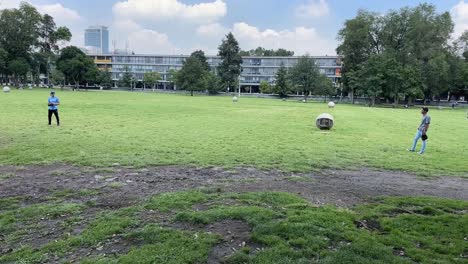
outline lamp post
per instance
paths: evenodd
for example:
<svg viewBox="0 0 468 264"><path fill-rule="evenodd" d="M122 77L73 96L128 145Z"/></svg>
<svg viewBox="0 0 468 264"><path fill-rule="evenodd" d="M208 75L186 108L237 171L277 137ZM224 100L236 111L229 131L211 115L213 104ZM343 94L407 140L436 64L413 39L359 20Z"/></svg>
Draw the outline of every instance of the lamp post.
<svg viewBox="0 0 468 264"><path fill-rule="evenodd" d="M240 99L241 91L241 79L239 74L238 78L239 88L238 86L239 89L238 96Z"/></svg>

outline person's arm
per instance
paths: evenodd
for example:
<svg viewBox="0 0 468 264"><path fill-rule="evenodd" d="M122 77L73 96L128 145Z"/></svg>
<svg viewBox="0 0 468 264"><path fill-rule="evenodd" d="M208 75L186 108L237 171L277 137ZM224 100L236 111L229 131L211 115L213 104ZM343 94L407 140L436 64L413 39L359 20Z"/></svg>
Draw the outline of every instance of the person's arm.
<svg viewBox="0 0 468 264"><path fill-rule="evenodd" d="M60 101L57 97L57 102L55 103L56 107L58 105L60 105Z"/></svg>

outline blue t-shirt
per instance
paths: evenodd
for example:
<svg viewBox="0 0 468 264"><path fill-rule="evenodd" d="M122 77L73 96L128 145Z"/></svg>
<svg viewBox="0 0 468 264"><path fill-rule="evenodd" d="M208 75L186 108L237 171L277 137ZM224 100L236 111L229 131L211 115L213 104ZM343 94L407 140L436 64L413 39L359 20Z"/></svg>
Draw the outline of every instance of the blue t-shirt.
<svg viewBox="0 0 468 264"><path fill-rule="evenodd" d="M428 115L424 115L426 116L423 116L421 123L418 130L420 131L424 131L422 130L427 126L425 125L429 125L431 121L431 117Z"/></svg>
<svg viewBox="0 0 468 264"><path fill-rule="evenodd" d="M49 105L51 103L60 103L59 98L57 97L49 97L48 101ZM52 105L54 106L49 106L48 109L51 110L56 110L58 109L56 105Z"/></svg>

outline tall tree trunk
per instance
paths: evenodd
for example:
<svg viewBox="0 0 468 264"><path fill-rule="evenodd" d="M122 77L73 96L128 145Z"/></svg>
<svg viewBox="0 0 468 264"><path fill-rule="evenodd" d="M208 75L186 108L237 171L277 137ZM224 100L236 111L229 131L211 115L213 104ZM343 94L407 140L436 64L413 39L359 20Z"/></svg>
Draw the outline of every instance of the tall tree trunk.
<svg viewBox="0 0 468 264"><path fill-rule="evenodd" d="M193 90L191 90L191 96L193 96Z"/></svg>

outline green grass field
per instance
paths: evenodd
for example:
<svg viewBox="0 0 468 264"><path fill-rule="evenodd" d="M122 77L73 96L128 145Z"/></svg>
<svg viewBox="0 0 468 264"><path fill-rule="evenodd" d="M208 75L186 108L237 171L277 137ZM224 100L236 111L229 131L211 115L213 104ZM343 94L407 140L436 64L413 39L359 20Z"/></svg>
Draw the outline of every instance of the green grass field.
<svg viewBox="0 0 468 264"><path fill-rule="evenodd" d="M468 252L466 237L468 216L465 212L468 202L433 198L387 198L349 211L331 206L317 207L294 195L283 193L264 192L235 194L211 192L207 190L157 194L142 204L100 214L94 219L77 235L66 234L40 247L23 246L0 257L0 263L48 263L54 260L61 260L80 250L107 247L115 237L132 242L135 246L118 253L81 258L81 263L206 263L211 248L229 238L209 231L208 225L221 221L243 221L251 227L251 238L244 237L246 243L231 245L237 249L221 262L230 264L253 263L410 263L466 263ZM20 241L26 230L31 229L43 232L43 223L59 221L61 227L70 232L83 221L81 215L87 206L73 203L65 203L59 195L52 204L41 204L20 208L18 199L0 199L0 229L6 242ZM158 217L144 218L144 214L163 215L172 223L176 222L199 228L190 232L161 222ZM191 209L195 205L206 205L206 210L200 211ZM69 196L81 194L69 192ZM228 231L233 226L225 226Z"/></svg>
<svg viewBox="0 0 468 264"><path fill-rule="evenodd" d="M273 168L288 171L308 171L323 168L348 168L369 167L413 172L422 175L452 175L467 176L468 168L468 121L464 110L445 110L431 109L432 121L427 152L424 156L407 152L420 121L419 109L387 109L345 105L337 105L336 109L329 110L325 104L250 98L241 98L239 103L232 103L229 97L217 97L118 92L82 92L56 91L61 101L60 111L62 127L47 127L47 104L48 90L30 90L0 94L0 131L0 164L35 164L63 162L81 165L108 166L114 163L139 167L156 165L235 166L254 166L260 168ZM334 115L336 124L331 132L318 131L314 126L315 117L322 112L329 112Z"/></svg>
<svg viewBox="0 0 468 264"><path fill-rule="evenodd" d="M423 155L407 152L420 120L419 109L387 109L337 104L336 109L328 109L327 104L248 98L241 98L239 103L232 103L230 97L217 97L118 92L81 92L59 91L61 126L47 126L47 90L37 89L0 94L0 184L0 263L226 263L465 263L468 258L468 201L426 197L368 197L365 204L341 208L331 205L316 205L292 193L269 191L266 183L261 192L232 192L208 181L199 188L170 192L174 186L143 194L134 200L132 191L149 185L143 173L147 166L172 165L214 166L231 168L239 166L307 172L325 168L346 169L372 168L406 171L424 176L444 175L468 177L467 121L464 109L431 109L432 122L427 153ZM33 166L33 174L21 173L27 166L19 166L10 170L2 165L24 165L60 163L94 166L71 172L50 169L45 166ZM315 129L315 117L324 111L334 115L336 124L333 130L326 132ZM138 172L134 181L129 180L125 171L119 178L117 172L127 166ZM294 175L287 178L292 184L301 185L311 179ZM148 174L153 186L158 186L163 178ZM231 185L243 186L249 179L241 179ZM181 189L190 179L179 176ZM77 185L65 185L75 180Z"/></svg>

